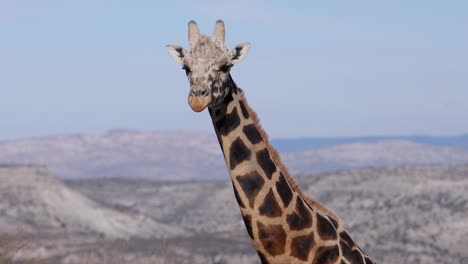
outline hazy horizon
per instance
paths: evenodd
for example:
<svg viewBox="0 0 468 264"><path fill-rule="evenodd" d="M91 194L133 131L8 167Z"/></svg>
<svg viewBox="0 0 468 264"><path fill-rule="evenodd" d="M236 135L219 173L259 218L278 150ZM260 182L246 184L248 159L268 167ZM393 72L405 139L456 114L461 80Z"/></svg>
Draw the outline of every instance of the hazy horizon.
<svg viewBox="0 0 468 264"><path fill-rule="evenodd" d="M245 94L271 138L367 136L422 135L442 136L468 134L468 122L464 121L468 112L468 32L467 1L394 1L385 3L368 1L314 3L307 1L289 3L278 1L239 1L232 3L212 1L161 3L149 1L129 2L101 1L64 2L47 0L42 1L0 1L0 93L0 140L78 133L100 134L115 128L133 129L142 131L185 130L214 132L208 113L195 114L186 103L189 86L184 73L171 59L164 48L167 43L187 46L187 22L192 19L198 22L203 33L210 34L216 20L220 18L225 21L229 48L240 42L251 42L253 46L245 60L234 67L232 75Z"/></svg>
<svg viewBox="0 0 468 264"><path fill-rule="evenodd" d="M160 129L150 130L127 128L112 128L102 131L90 131L86 132L82 131L58 133L54 133L41 135L26 136L18 137L0 138L0 143L5 142L21 140L38 139L53 137L63 137L80 135L91 136L105 136L106 134L122 132L149 133L174 133L180 132L213 134L214 137L215 135L214 129L213 131L198 129ZM380 138L394 138L396 139L401 138L422 137L437 138L441 138L464 137L468 136L468 132L459 134L447 135L419 134L369 134L357 135L321 136L300 136L270 137L270 140L290 140L313 139L357 139Z"/></svg>

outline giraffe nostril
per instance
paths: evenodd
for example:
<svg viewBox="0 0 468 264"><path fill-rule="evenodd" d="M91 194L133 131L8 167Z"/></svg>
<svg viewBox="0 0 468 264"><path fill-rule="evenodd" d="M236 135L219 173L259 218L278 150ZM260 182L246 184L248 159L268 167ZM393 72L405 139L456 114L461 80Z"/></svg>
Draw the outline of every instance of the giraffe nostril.
<svg viewBox="0 0 468 264"><path fill-rule="evenodd" d="M206 97L210 94L210 90L207 88L194 88L196 89L191 89L190 94L190 96L196 97L201 96Z"/></svg>

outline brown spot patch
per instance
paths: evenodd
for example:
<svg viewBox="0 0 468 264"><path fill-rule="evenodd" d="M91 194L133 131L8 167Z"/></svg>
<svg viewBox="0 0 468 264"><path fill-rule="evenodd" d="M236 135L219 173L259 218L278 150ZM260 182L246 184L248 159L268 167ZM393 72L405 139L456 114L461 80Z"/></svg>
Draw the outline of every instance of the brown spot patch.
<svg viewBox="0 0 468 264"><path fill-rule="evenodd" d="M291 243L291 251L290 255L304 261L308 260L308 256L314 244L314 240L313 233L312 234L301 236L299 236L293 239Z"/></svg>
<svg viewBox="0 0 468 264"><path fill-rule="evenodd" d="M341 240L343 241L351 248L355 247L355 243L354 242L346 231L342 231L339 235Z"/></svg>
<svg viewBox="0 0 468 264"><path fill-rule="evenodd" d="M366 256L365 259L365 263L368 264L375 264L375 262L373 262L370 258Z"/></svg>
<svg viewBox="0 0 468 264"><path fill-rule="evenodd" d="M301 230L310 227L312 224L312 216L305 206L304 203L300 197L297 197L296 202L296 210L291 214L287 215L287 219L286 220L291 230Z"/></svg>
<svg viewBox="0 0 468 264"><path fill-rule="evenodd" d="M273 256L279 255L284 253L286 240L286 234L284 230L281 225L270 225L266 226L259 222L257 222L259 239L264 248L267 253Z"/></svg>
<svg viewBox="0 0 468 264"><path fill-rule="evenodd" d="M248 233L252 240L253 239L252 224L251 219L252 219L250 215L243 215L243 217L244 223L248 232Z"/></svg>
<svg viewBox="0 0 468 264"><path fill-rule="evenodd" d="M358 245L357 246L346 231L344 231L339 234L340 240L340 245L342 248L343 256L352 263L364 263L364 260L366 264L370 263L374 263L371 259L364 255Z"/></svg>
<svg viewBox="0 0 468 264"><path fill-rule="evenodd" d="M266 258L263 253L262 253L259 251L257 251L257 253L260 259L262 264L269 264L268 260Z"/></svg>
<svg viewBox="0 0 468 264"><path fill-rule="evenodd" d="M233 187L236 200L238 204L241 208L245 208L245 206L242 200L239 195L238 191L235 186L234 183L232 183Z"/></svg>
<svg viewBox="0 0 468 264"><path fill-rule="evenodd" d="M251 143L255 145L256 144L263 141L260 133L254 124L251 124L243 127L243 131L246 136Z"/></svg>
<svg viewBox="0 0 468 264"><path fill-rule="evenodd" d="M354 261L354 262L349 261L352 263L361 264L365 264L364 256L363 255L359 250L355 249L351 252L353 253Z"/></svg>
<svg viewBox="0 0 468 264"><path fill-rule="evenodd" d="M214 113L215 117L219 117L220 116L222 111L221 110L219 107L217 110L216 108L216 111Z"/></svg>
<svg viewBox="0 0 468 264"><path fill-rule="evenodd" d="M240 163L251 158L251 151L247 148L243 141L238 137L232 144L230 147L229 159L230 161L230 169L232 170Z"/></svg>
<svg viewBox="0 0 468 264"><path fill-rule="evenodd" d="M317 223L318 235L324 240L332 240L337 239L337 232L335 228L329 220L323 216L321 214L317 213Z"/></svg>
<svg viewBox="0 0 468 264"><path fill-rule="evenodd" d="M247 119L249 118L249 114L247 109L244 103L242 102L244 101L239 101L239 104L244 118Z"/></svg>
<svg viewBox="0 0 468 264"><path fill-rule="evenodd" d="M282 211L278 203L275 198L273 191L270 189L263 202L259 209L260 214L263 215L270 217L277 217L282 215Z"/></svg>
<svg viewBox="0 0 468 264"><path fill-rule="evenodd" d="M356 264L364 264L363 256L362 255L359 251L355 249L353 250L344 240L340 240L340 244L341 250L343 257L351 263Z"/></svg>
<svg viewBox="0 0 468 264"><path fill-rule="evenodd" d="M265 182L261 175L257 174L259 173L255 171L244 175L235 177L247 198L248 198L250 207L253 208L255 199Z"/></svg>
<svg viewBox="0 0 468 264"><path fill-rule="evenodd" d="M257 155L257 161L265 173L269 180L270 179L271 179L273 174L276 170L276 166L272 160L270 156L269 152L267 148L257 152L256 157Z"/></svg>
<svg viewBox="0 0 468 264"><path fill-rule="evenodd" d="M225 115L224 118L219 119L215 124L216 127L220 134L224 136L228 135L228 134L240 125L240 120L237 109L238 108L234 107L231 113Z"/></svg>
<svg viewBox="0 0 468 264"><path fill-rule="evenodd" d="M354 242L351 238L346 231L344 231L340 233L340 245L343 256L344 257L351 263L364 263L364 257L362 253L360 252L359 248Z"/></svg>
<svg viewBox="0 0 468 264"><path fill-rule="evenodd" d="M331 222L335 228L336 229L338 229L338 223L333 217L329 216L328 217L328 218Z"/></svg>
<svg viewBox="0 0 468 264"><path fill-rule="evenodd" d="M291 201L293 196L293 193L291 188L282 172L280 172L280 174L278 182L276 184L276 188L279 195L280 196L285 208L287 208Z"/></svg>
<svg viewBox="0 0 468 264"><path fill-rule="evenodd" d="M333 245L335 246L321 247L319 248L312 263L315 264L330 264L334 263L338 260L339 254L339 249L337 245Z"/></svg>

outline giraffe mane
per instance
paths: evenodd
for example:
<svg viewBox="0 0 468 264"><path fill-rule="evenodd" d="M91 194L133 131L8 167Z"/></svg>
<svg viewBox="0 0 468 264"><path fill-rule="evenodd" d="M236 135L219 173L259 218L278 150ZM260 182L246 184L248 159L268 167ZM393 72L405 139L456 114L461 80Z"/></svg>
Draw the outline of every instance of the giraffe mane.
<svg viewBox="0 0 468 264"><path fill-rule="evenodd" d="M239 88L237 88L240 99L244 104L250 116L260 132L261 136L265 143L271 155L273 160L280 169L293 189L295 191L311 206L318 211L331 217L336 221L340 223L341 222L337 215L329 209L324 206L319 202L315 200L304 194L300 187L296 181L289 173L286 167L282 161L280 156L277 150L271 145L269 141L268 136L262 127L260 123L259 119L257 115L248 104L243 91Z"/></svg>

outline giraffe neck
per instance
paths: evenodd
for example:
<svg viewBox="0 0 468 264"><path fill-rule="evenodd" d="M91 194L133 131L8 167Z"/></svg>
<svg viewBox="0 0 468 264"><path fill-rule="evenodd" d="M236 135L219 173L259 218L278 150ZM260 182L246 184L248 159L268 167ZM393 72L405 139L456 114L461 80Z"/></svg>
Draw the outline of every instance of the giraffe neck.
<svg viewBox="0 0 468 264"><path fill-rule="evenodd" d="M316 202L305 196L282 164L276 151L269 143L266 135L262 129L255 114L248 105L241 91L230 76L224 84L227 95L221 103L208 109L231 177L235 195L242 214L247 231L258 254L263 263L334 263L341 259L346 259L348 263L363 263L367 256L354 244L333 213ZM348 260L355 257L356 261Z"/></svg>

